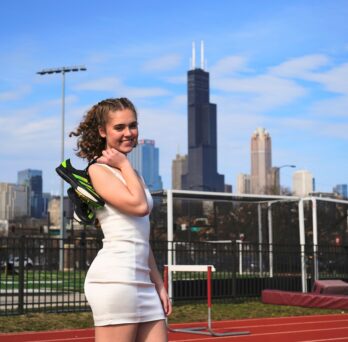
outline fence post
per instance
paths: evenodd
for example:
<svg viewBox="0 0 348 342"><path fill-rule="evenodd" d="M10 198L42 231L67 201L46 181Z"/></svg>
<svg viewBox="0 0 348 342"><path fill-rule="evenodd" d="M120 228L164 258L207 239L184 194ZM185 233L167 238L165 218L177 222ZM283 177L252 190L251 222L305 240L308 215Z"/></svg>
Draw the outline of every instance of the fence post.
<svg viewBox="0 0 348 342"><path fill-rule="evenodd" d="M19 314L23 314L24 312L24 280L25 282L24 275L24 267L25 247L25 237L21 236L19 240L19 264L18 285L18 310ZM15 266L14 263L13 266Z"/></svg>
<svg viewBox="0 0 348 342"><path fill-rule="evenodd" d="M311 292L313 288L314 282L316 280L315 275L316 261L315 259L316 257L313 252L313 246L306 246L306 260L308 260L307 280L307 285L309 288L309 292Z"/></svg>
<svg viewBox="0 0 348 342"><path fill-rule="evenodd" d="M231 241L231 249L232 259L231 257L232 263L231 267L232 275L232 297L235 298L236 298L236 276L238 260L237 254L238 252L237 246L237 242L235 241Z"/></svg>

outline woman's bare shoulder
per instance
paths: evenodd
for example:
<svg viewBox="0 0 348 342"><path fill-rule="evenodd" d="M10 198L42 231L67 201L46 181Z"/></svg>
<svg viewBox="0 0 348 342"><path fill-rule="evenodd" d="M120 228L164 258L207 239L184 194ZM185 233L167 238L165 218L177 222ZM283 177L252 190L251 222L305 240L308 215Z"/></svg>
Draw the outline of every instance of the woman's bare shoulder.
<svg viewBox="0 0 348 342"><path fill-rule="evenodd" d="M101 176L110 175L114 172L112 172L112 168L110 167L105 164L97 163L93 164L88 168L88 173L91 178L98 178Z"/></svg>

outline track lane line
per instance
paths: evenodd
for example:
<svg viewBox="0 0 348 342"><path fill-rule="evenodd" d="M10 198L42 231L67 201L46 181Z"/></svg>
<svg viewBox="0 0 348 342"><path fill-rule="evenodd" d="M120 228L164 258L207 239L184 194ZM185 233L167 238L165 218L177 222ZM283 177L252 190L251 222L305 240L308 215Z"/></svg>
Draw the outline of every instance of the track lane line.
<svg viewBox="0 0 348 342"><path fill-rule="evenodd" d="M338 327L340 328L320 329L301 330L289 331L283 331L264 333L256 333L251 331L251 335L242 335L238 336L239 339L248 340L258 340L259 337L264 336L262 337L268 336L273 337L273 336L288 335L301 334L316 333L347 330L347 337L344 337L348 339L348 327ZM186 342L197 341L197 338L193 339L188 339L170 340L170 342ZM235 337L231 336L223 336L218 338L220 339L218 340L224 340L235 339ZM216 341L216 337L211 337L207 336L208 337L203 339L206 341ZM205 335L200 335L200 339L201 338L205 337ZM282 336L285 337L287 336Z"/></svg>
<svg viewBox="0 0 348 342"><path fill-rule="evenodd" d="M316 342L333 341L344 341L344 340L348 341L348 337L338 337L334 338L330 338L313 340L303 340L298 342Z"/></svg>

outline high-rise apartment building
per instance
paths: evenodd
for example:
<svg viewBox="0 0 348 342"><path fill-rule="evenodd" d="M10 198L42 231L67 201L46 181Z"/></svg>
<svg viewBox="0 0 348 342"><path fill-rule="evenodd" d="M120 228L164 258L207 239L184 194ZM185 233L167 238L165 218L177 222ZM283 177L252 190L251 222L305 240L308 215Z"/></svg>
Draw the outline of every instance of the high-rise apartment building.
<svg viewBox="0 0 348 342"><path fill-rule="evenodd" d="M42 196L43 198L43 217L47 217L48 213L48 204L52 196L50 193L46 193L44 192Z"/></svg>
<svg viewBox="0 0 348 342"><path fill-rule="evenodd" d="M335 193L344 199L347 199L348 197L348 188L347 184L338 184L333 188L333 192Z"/></svg>
<svg viewBox="0 0 348 342"><path fill-rule="evenodd" d="M26 169L27 170L19 171L18 174L17 183L20 185L25 185L29 188L28 197L28 205L30 209L29 216L36 218L42 218L44 209L43 204L43 199L42 190L43 186L42 175L42 171L38 170Z"/></svg>
<svg viewBox="0 0 348 342"><path fill-rule="evenodd" d="M11 220L17 218L28 216L29 212L28 203L28 187L24 185L13 184L9 183L0 183L0 220Z"/></svg>
<svg viewBox="0 0 348 342"><path fill-rule="evenodd" d="M182 175L186 174L187 173L188 165L188 160L187 155L183 155L177 154L175 159L172 162L172 189L180 190L183 189L182 182Z"/></svg>
<svg viewBox="0 0 348 342"><path fill-rule="evenodd" d="M192 69L188 71L188 172L182 176L182 183L183 189L189 189L211 191L224 191L224 176L217 173L217 121L216 104L210 103L209 77L209 73L204 70L204 62L203 45L201 45L201 67L196 69L195 62L195 48L193 44Z"/></svg>
<svg viewBox="0 0 348 342"><path fill-rule="evenodd" d="M250 194L251 192L251 179L250 175L241 173L237 177L237 193L244 194Z"/></svg>
<svg viewBox="0 0 348 342"><path fill-rule="evenodd" d="M271 167L269 178L270 180L268 188L270 194L274 194L276 195L281 194L280 179L280 168L278 167Z"/></svg>
<svg viewBox="0 0 348 342"><path fill-rule="evenodd" d="M47 209L49 217L49 225L57 229L61 227L61 217L60 206L61 200L59 196L51 196L51 197L48 202L48 207ZM65 225L70 221L72 221L73 217L73 211L74 213L73 205L72 203L68 197L64 197L63 202L64 224Z"/></svg>
<svg viewBox="0 0 348 342"><path fill-rule="evenodd" d="M161 177L159 174L159 149L155 145L155 141L148 139L139 140L137 147L132 150L128 155L129 160L134 168L143 177L146 184L150 191L162 190L163 186Z"/></svg>
<svg viewBox="0 0 348 342"><path fill-rule="evenodd" d="M257 128L252 135L251 140L251 193L256 194L265 194L269 193L272 186L272 177L271 173L272 163L272 153L271 138L268 132L263 128Z"/></svg>
<svg viewBox="0 0 348 342"><path fill-rule="evenodd" d="M293 193L295 196L299 196L301 197L306 196L314 191L313 182L313 177L311 173L309 171L305 170L299 170L295 172L294 171L292 182L292 189Z"/></svg>

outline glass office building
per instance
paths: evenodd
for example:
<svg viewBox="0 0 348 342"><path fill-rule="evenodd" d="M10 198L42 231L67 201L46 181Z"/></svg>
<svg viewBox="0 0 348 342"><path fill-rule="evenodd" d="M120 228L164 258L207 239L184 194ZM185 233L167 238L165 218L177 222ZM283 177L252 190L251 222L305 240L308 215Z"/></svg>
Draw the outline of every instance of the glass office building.
<svg viewBox="0 0 348 342"><path fill-rule="evenodd" d="M143 178L146 184L150 191L162 190L163 186L161 177L159 174L159 149L155 145L155 141L148 139L139 140L137 147L133 149L131 153L128 154L128 157L132 165Z"/></svg>
<svg viewBox="0 0 348 342"><path fill-rule="evenodd" d="M37 170L27 169L18 172L17 183L20 185L26 185L28 188L28 207L30 208L29 215L35 218L42 218L44 210L43 195L42 190L43 186L42 175L42 170Z"/></svg>

